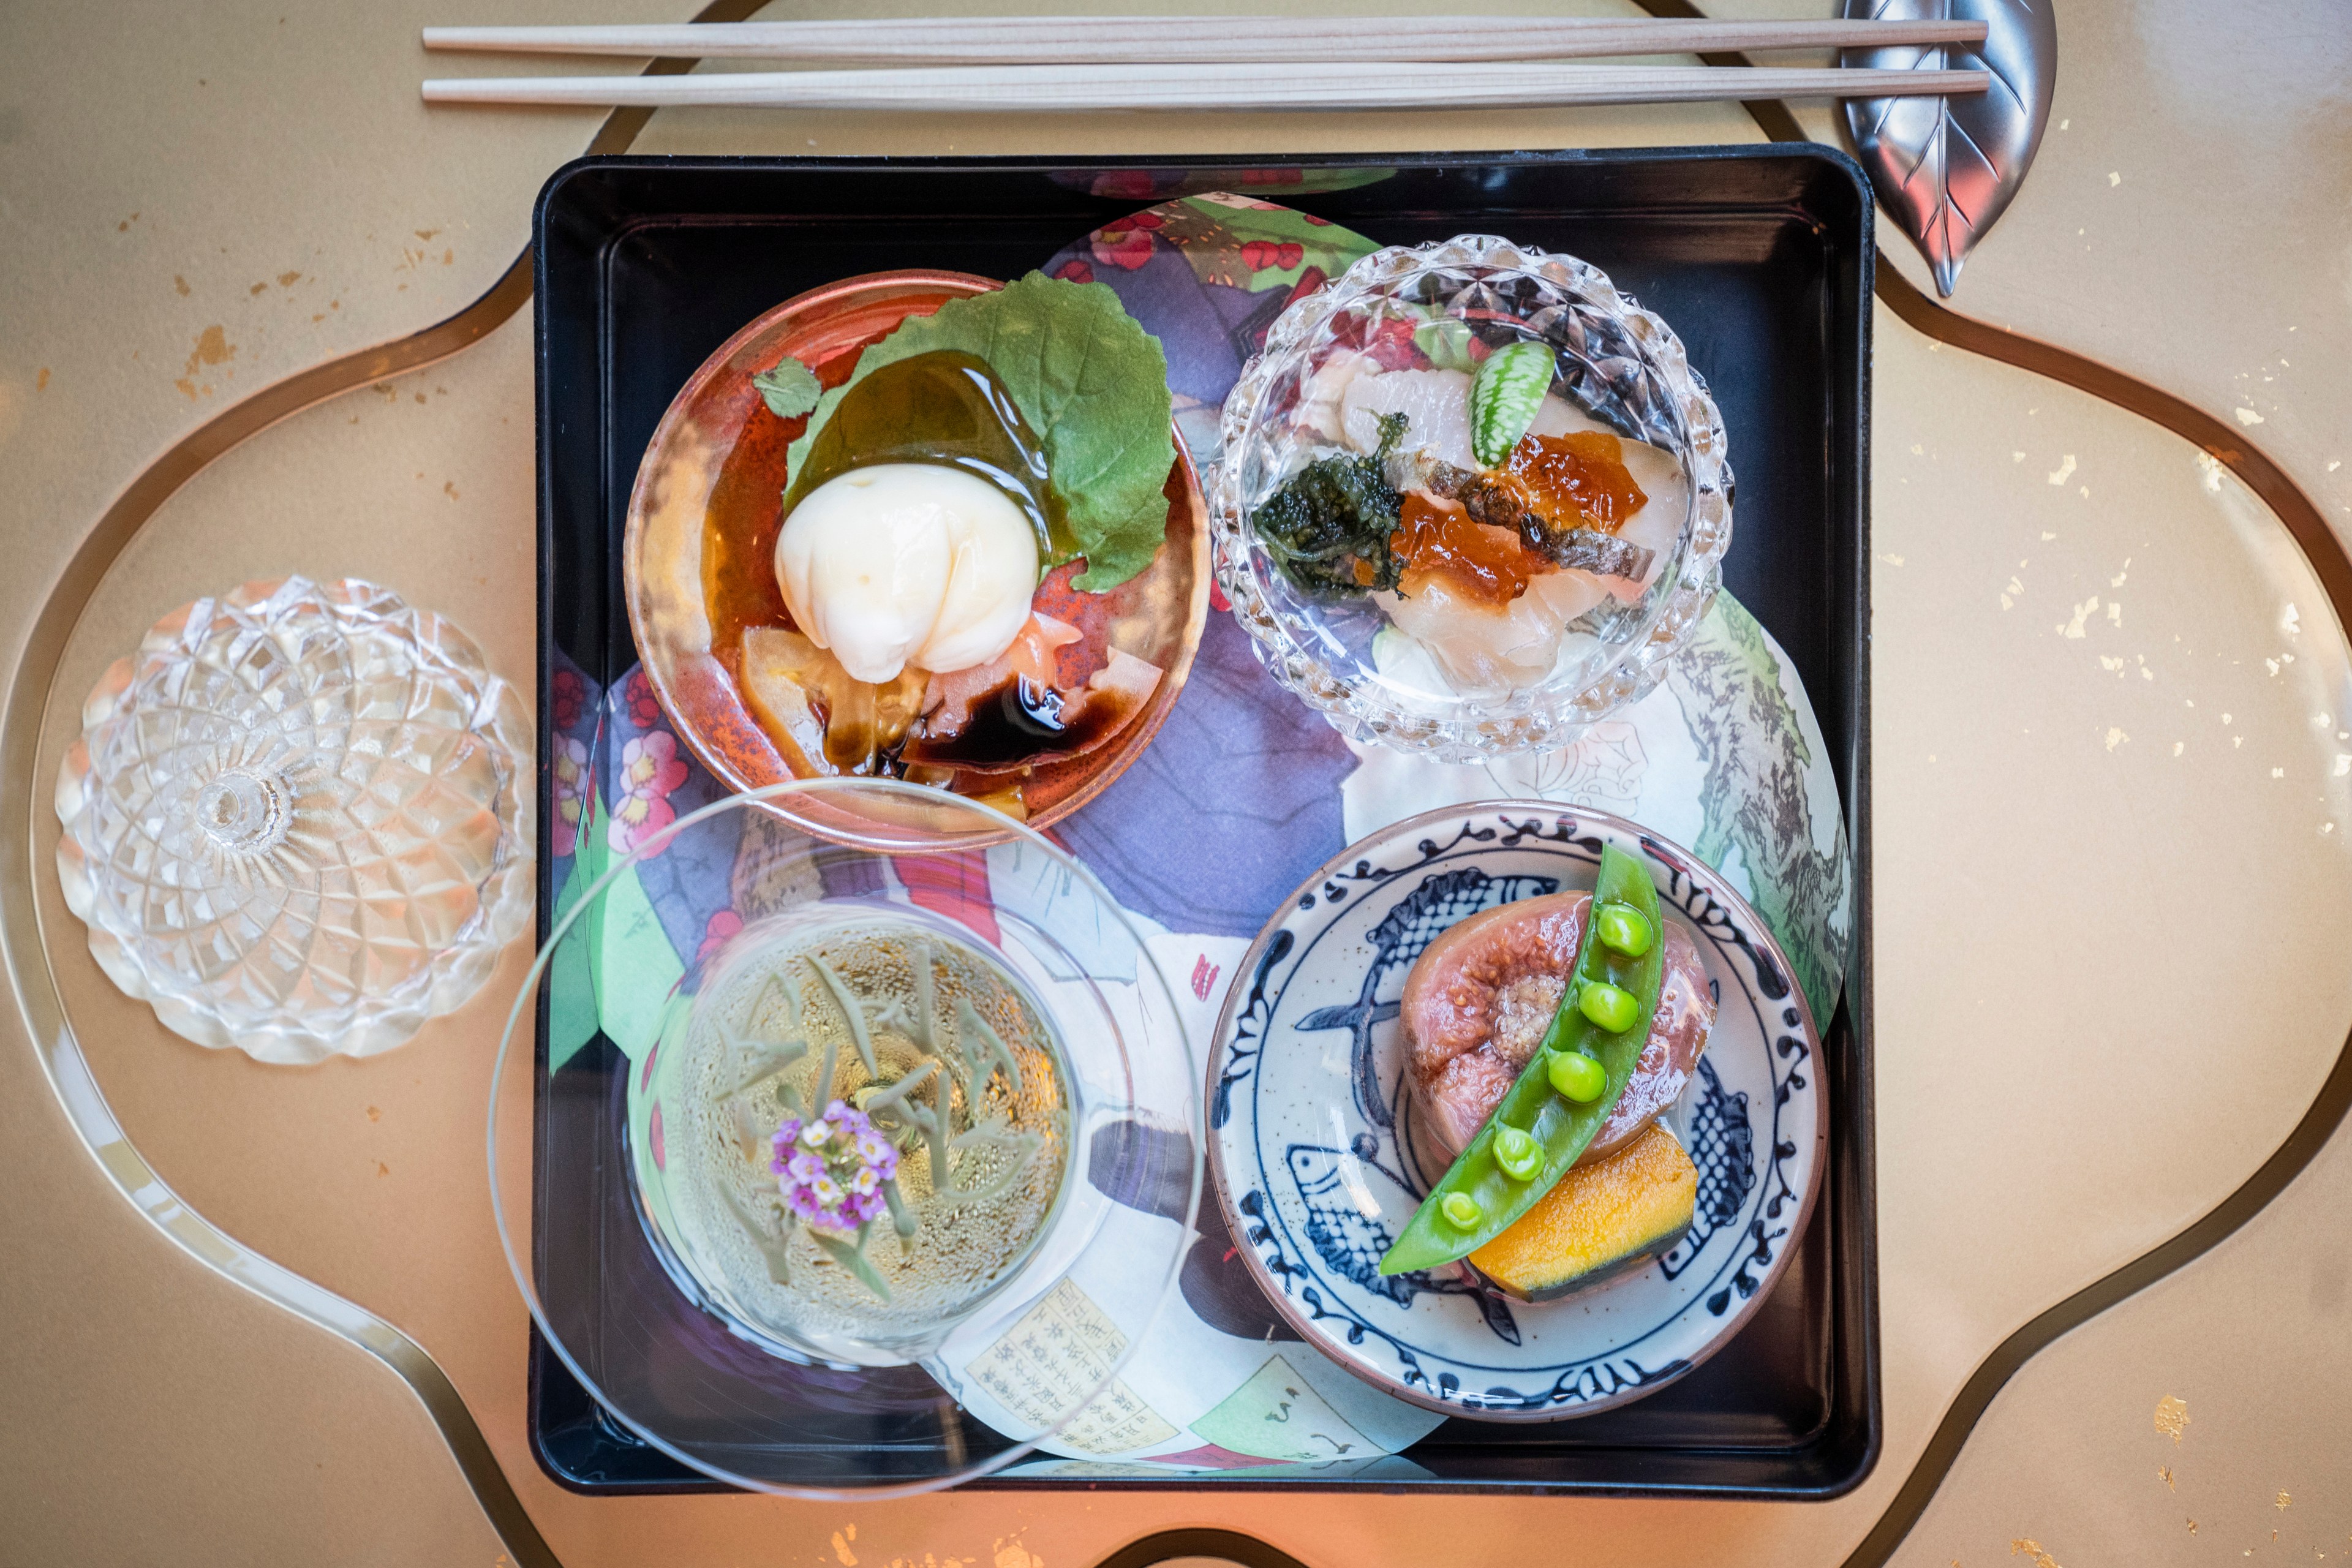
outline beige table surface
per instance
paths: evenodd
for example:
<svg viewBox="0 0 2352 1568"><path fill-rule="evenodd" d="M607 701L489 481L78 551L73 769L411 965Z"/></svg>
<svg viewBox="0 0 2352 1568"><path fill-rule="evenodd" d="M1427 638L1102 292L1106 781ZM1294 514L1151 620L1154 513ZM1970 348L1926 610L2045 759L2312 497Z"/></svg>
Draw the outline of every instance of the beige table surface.
<svg viewBox="0 0 2352 1568"><path fill-rule="evenodd" d="M159 615L196 594L283 572L374 577L452 616L513 677L533 668L529 310L479 332L416 338L495 286L526 243L531 195L603 122L593 112L424 111L417 26L453 19L653 19L614 0L508 0L492 13L230 0L196 9L133 2L0 11L0 661L11 687L0 750L0 921L17 1000L0 1018L0 1563L1086 1564L1153 1531L1196 1525L1244 1531L1310 1564L1587 1558L1633 1563L2319 1561L2352 1552L2352 1136L2336 1131L2352 998L2352 655L2314 564L2239 472L2277 472L2338 529L2352 521L2352 47L2329 1L2065 0L2054 123L2024 193L1964 274L1955 309L2172 395L2171 426L1878 313L1874 450L1878 1174L1885 1446L1866 1483L1826 1505L1313 1497L1245 1494L966 1494L858 1508L746 1497L583 1500L549 1483L524 1446L524 1318L491 1233L478 1141L501 1005L488 994L386 1058L292 1072L184 1044L107 985L56 896L47 789L89 683ZM1549 147L1757 141L1758 121L1726 105L1563 113L984 119L661 112L634 136L649 152L1118 153ZM251 398L303 374L285 418L172 485ZM341 356L460 348L401 375ZM1906 240L1882 224L1883 266L1925 279ZM309 1321L234 1280L312 1297ZM2164 1398L2187 1404L2177 1440L2154 1420ZM2226 1022L2198 1007L2218 987L2236 997Z"/></svg>

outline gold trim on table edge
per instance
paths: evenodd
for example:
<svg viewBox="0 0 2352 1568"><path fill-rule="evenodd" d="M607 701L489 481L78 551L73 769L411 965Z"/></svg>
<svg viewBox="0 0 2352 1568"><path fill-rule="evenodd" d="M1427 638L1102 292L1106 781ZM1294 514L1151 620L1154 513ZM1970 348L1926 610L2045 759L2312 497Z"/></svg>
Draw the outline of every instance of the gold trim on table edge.
<svg viewBox="0 0 2352 1568"><path fill-rule="evenodd" d="M2352 1038L2347 1038L2321 1089L2287 1136L2252 1176L2185 1229L2052 1306L2002 1339L1973 1370L1941 1417L1896 1493L1840 1568L1883 1568L1923 1514L1978 1423L2005 1384L2026 1362L2059 1337L2202 1256L2252 1218L2308 1165L2352 1110ZM1901 273L1882 264L1874 274L1876 298L1908 326L1930 338L2058 382L2130 412L2190 442L2242 479L2285 528L2315 572L2341 626L2352 635L2352 559L2309 497L2275 462L2221 420L2172 394L2058 346L1960 314L1930 299ZM1774 142L1809 142L1811 139L1782 102L1762 100L1743 104L1764 134ZM1635 0L1654 16L1702 17L1689 0ZM1737 52L1702 55L1709 66L1741 67L1752 62Z"/></svg>
<svg viewBox="0 0 2352 1568"><path fill-rule="evenodd" d="M35 774L49 691L74 626L110 566L171 496L211 462L271 426L333 397L453 356L503 325L531 298L534 257L528 246L484 295L456 314L409 336L337 358L282 380L223 410L164 450L126 486L70 557L32 622L19 665L0 708L0 819L17 821L23 833L0 833L0 954L36 1051L75 1133L127 1200L171 1241L229 1281L375 1356L410 1386L448 1446L454 1461L517 1568L562 1568L495 1456L478 1421L441 1367L414 1340L381 1318L242 1245L181 1201L133 1146L110 1111L66 1019L34 893L35 846L50 795ZM584 150L589 155L624 152L643 130L653 110L638 107L614 110ZM765 0L711 0L691 21L732 22L751 17ZM649 61L646 76L686 74L698 60L669 58Z"/></svg>
<svg viewBox="0 0 2352 1568"><path fill-rule="evenodd" d="M47 699L71 631L108 568L170 496L208 464L255 434L320 402L453 355L498 327L530 298L531 257L528 248L486 295L454 317L396 342L343 356L277 384L225 410L172 446L127 486L71 557L35 617L0 719L0 815L19 826L0 836L0 952L26 1027L74 1131L124 1196L168 1238L221 1276L375 1356L408 1384L441 1431L462 1474L519 1568L562 1568L519 1500L476 1420L442 1369L416 1342L382 1319L236 1242L180 1200L131 1144L107 1105L64 1014L33 889L37 858L33 850L52 796L35 775Z"/></svg>
<svg viewBox="0 0 2352 1568"><path fill-rule="evenodd" d="M476 1419L443 1370L415 1341L379 1317L240 1244L178 1199L130 1142L110 1110L65 1017L34 895L34 846L48 799L34 775L42 719L70 631L105 573L142 526L184 482L234 447L308 406L457 354L503 324L530 298L533 258L528 247L491 288L467 309L412 335L305 370L225 409L160 454L112 502L68 563L37 616L0 717L0 815L19 823L23 834L0 833L0 956L46 1073L76 1134L126 1199L164 1236L218 1275L374 1356L408 1384L448 1443L455 1461L519 1568L562 1568L510 1484ZM1963 1384L1894 1498L1841 1568L1881 1568L1916 1524L1992 1398L2023 1363L2056 1338L2204 1254L2253 1217L2312 1161L2352 1108L2352 1038L2347 1040L2321 1090L2290 1133L2254 1174L2186 1229L2040 1313L2000 1342ZM2053 344L1983 323L1932 301L1899 273L1882 266L1874 274L1877 300L1923 335L2070 385L2174 432L2231 469L2278 518L2313 567L2342 626L2352 628L2352 562L2310 499L2273 460L2217 419L2172 395ZM1226 1530L1152 1531L1108 1554L1097 1568L1142 1568L1180 1556L1214 1555L1255 1568L1303 1568L1295 1559L1255 1537ZM616 110L584 150L589 155L625 152L650 119L650 109ZM1769 100L1745 105L1769 139L1782 142L1811 141L1785 106ZM764 0L712 0L693 22L740 21ZM1703 17L1687 0L1636 0L1653 16ZM656 59L646 75L684 74L696 60ZM1707 65L1747 66L1742 54L1708 54Z"/></svg>

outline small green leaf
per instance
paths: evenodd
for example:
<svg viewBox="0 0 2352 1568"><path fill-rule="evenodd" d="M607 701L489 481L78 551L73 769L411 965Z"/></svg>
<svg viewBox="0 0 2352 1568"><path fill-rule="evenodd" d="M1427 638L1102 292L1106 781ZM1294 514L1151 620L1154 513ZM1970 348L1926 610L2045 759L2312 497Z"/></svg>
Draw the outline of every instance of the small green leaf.
<svg viewBox="0 0 2352 1568"><path fill-rule="evenodd" d="M1083 591L1102 593L1148 567L1164 538L1168 510L1161 492L1175 460L1165 353L1104 284L1077 284L1034 271L999 290L947 302L933 315L908 318L887 336L863 350L849 382L825 392L787 459L789 471L800 472L820 431L852 385L882 366L929 353L959 349L983 360L1003 384L1045 446L1050 478L1087 570L1073 581Z"/></svg>
<svg viewBox="0 0 2352 1568"><path fill-rule="evenodd" d="M824 392L814 370L800 361L788 355L769 370L752 376L752 384L772 414L787 420L811 413L818 405Z"/></svg>
<svg viewBox="0 0 2352 1568"><path fill-rule="evenodd" d="M890 1293L887 1284L865 1256L864 1246L870 1225L861 1225L855 1241L843 1241L813 1227L809 1233L818 1246L882 1300L890 1300Z"/></svg>
<svg viewBox="0 0 2352 1568"><path fill-rule="evenodd" d="M1501 465L1532 425L1553 380L1556 362L1552 348L1543 343L1523 340L1495 351L1479 365L1471 386L1470 404L1474 455L1482 465L1492 467Z"/></svg>
<svg viewBox="0 0 2352 1568"><path fill-rule="evenodd" d="M1447 316L1427 321L1413 330L1414 343L1436 368L1469 372L1475 370L1476 363L1470 350L1475 336L1466 322L1458 318Z"/></svg>

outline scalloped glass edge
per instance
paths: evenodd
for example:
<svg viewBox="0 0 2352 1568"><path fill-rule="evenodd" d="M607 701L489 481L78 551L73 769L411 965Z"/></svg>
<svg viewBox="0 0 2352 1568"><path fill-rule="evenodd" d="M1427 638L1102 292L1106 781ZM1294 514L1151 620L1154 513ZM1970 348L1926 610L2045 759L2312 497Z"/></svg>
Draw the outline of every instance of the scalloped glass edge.
<svg viewBox="0 0 2352 1568"><path fill-rule="evenodd" d="M295 574L285 578L256 580L213 597L234 608L252 608L291 584L307 583L332 615L405 621L425 667L466 691L477 717L473 731L494 747L500 776L493 809L501 827L500 863L478 890L476 910L457 936L394 991L346 1004L321 1016L231 1031L191 995L197 988L185 977L151 966L127 938L137 934L108 924L88 879L86 815L91 792L87 732L113 713L131 686L141 659L169 647L166 627L204 600L183 605L143 635L139 649L112 661L85 700L81 726L61 761L53 801L62 828L54 860L67 910L86 925L89 950L101 970L126 996L147 1003L166 1029L207 1049L237 1048L264 1064L312 1066L334 1057L367 1058L407 1043L433 1018L455 1012L488 982L509 943L530 926L536 889L536 810L525 792L534 778L534 742L520 692L490 669L479 646L454 623L381 585L353 577L320 583Z"/></svg>
<svg viewBox="0 0 2352 1568"><path fill-rule="evenodd" d="M1360 259L1328 286L1288 307L1268 331L1264 348L1247 363L1223 405L1220 454L1207 488L1216 579L1263 668L1347 738L1456 763L1557 747L1655 689L1672 658L1691 640L1721 584L1721 562L1731 540L1733 481L1720 412L1678 337L1664 320L1618 291L1607 275L1577 258L1521 247L1500 237L1473 234L1418 246L1387 247ZM1692 496L1672 588L1644 610L1645 626L1611 662L1580 686L1537 685L1496 701L1458 697L1445 718L1411 710L1374 686L1350 681L1311 649L1262 593L1250 567L1255 550L1234 457L1251 436L1268 386L1330 318L1362 300L1398 292L1408 280L1441 269L1530 277L1617 318L1639 348L1685 426L1686 439L1675 456L1684 465Z"/></svg>

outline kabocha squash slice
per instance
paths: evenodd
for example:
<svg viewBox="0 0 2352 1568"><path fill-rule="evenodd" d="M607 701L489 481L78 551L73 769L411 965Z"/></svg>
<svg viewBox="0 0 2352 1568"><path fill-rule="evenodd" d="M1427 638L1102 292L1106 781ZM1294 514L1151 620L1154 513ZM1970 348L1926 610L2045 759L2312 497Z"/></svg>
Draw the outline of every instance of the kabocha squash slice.
<svg viewBox="0 0 2352 1568"><path fill-rule="evenodd" d="M1530 1301L1550 1300L1635 1270L1670 1250L1689 1229L1695 1212L1697 1174L1692 1160L1663 1122L1656 1122L1609 1160L1571 1170L1511 1226L1470 1255L1470 1263L1508 1295Z"/></svg>

